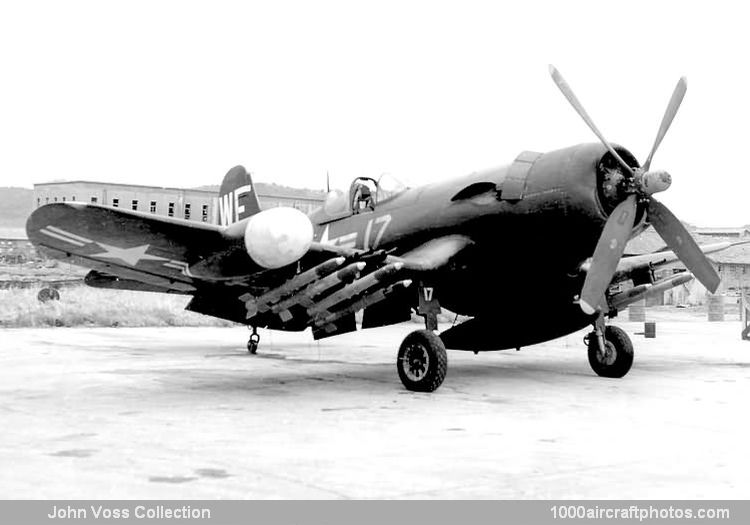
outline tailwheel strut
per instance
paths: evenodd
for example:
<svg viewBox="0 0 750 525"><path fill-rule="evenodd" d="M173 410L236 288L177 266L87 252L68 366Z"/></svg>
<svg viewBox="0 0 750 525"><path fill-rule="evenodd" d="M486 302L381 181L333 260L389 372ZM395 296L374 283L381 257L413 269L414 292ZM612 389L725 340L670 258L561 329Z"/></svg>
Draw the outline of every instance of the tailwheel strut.
<svg viewBox="0 0 750 525"><path fill-rule="evenodd" d="M247 348L250 354L256 355L260 340L260 336L257 332L257 327L252 325L252 333L249 338L247 345Z"/></svg>

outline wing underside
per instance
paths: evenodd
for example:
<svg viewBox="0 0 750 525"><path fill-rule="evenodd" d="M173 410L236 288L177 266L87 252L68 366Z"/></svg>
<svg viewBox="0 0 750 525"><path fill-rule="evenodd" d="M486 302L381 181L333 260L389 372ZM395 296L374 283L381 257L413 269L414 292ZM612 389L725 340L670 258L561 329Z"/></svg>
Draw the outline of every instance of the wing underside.
<svg viewBox="0 0 750 525"><path fill-rule="evenodd" d="M354 330L354 314L361 310L374 312L373 308L384 303L392 305L388 314L378 316L383 325L410 319L413 293L409 291L413 280L428 272L438 270L470 244L470 239L455 235L431 240L401 256L390 255L383 251L357 252L328 259L295 275L280 285L259 296L246 293L238 298L243 304L246 322L253 319L263 319L266 325L272 327L280 323L292 323L299 327L312 326L316 339ZM373 321L374 315L370 315L368 326L379 326L378 320Z"/></svg>

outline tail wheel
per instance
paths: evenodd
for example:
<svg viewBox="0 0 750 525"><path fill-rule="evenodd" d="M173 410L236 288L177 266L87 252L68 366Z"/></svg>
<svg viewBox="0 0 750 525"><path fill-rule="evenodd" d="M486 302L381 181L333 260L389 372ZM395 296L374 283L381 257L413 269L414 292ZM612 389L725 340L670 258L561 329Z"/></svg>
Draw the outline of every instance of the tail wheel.
<svg viewBox="0 0 750 525"><path fill-rule="evenodd" d="M248 350L250 354L256 354L259 345L260 337L255 331L249 338L247 345Z"/></svg>
<svg viewBox="0 0 750 525"><path fill-rule="evenodd" d="M418 330L408 335L402 343L399 349L397 361L398 374L404 386L409 390L419 392L433 392L442 384L447 372L447 354L442 340L432 332L427 330Z"/></svg>
<svg viewBox="0 0 750 525"><path fill-rule="evenodd" d="M593 334L588 337L588 358L591 367L599 376L613 378L620 378L626 375L632 366L634 357L634 352L632 343L625 331L615 326L606 326L604 335L605 345L605 349L599 349L598 338Z"/></svg>

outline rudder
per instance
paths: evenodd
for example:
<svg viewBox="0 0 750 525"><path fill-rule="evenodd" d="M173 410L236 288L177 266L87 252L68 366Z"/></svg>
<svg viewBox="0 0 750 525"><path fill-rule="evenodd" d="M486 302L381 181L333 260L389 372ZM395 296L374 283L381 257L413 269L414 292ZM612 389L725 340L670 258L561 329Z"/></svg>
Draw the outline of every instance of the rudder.
<svg viewBox="0 0 750 525"><path fill-rule="evenodd" d="M259 201L250 175L243 166L239 165L229 170L225 176L220 187L219 196L219 221L222 226L227 226L258 213L260 209Z"/></svg>

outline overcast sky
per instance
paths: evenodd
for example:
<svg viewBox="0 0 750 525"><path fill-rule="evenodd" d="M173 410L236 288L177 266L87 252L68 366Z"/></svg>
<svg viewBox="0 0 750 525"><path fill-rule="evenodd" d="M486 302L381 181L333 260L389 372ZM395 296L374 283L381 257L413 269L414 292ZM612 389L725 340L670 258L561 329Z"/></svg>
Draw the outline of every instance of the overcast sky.
<svg viewBox="0 0 750 525"><path fill-rule="evenodd" d="M352 177L387 172L418 184L512 161L521 150L545 151L595 139L550 80L546 65L553 63L559 68L605 135L645 160L673 87L681 74L688 77L688 91L680 112L652 165L673 174L673 187L660 198L682 219L700 225L737 225L750 223L746 127L750 121L747 17L740 2L565 2L523 1L511 6L504 2L328 2L50 1L0 2L0 185L26 186L55 179L83 179L185 187L217 183L232 165L244 164L258 180L323 189L327 170L334 186L346 187Z"/></svg>

